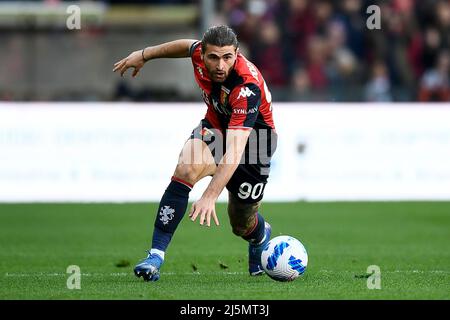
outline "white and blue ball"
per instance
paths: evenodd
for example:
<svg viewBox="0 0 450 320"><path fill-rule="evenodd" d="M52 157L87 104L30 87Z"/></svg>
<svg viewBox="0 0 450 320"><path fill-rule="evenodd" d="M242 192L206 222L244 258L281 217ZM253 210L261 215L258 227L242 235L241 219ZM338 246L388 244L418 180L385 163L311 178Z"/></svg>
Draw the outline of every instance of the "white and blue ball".
<svg viewBox="0 0 450 320"><path fill-rule="evenodd" d="M306 249L300 241L293 237L284 235L275 237L268 242L263 251L261 257L261 262L264 270L269 277L277 281L292 281L301 275L306 271L308 260L308 255Z"/></svg>

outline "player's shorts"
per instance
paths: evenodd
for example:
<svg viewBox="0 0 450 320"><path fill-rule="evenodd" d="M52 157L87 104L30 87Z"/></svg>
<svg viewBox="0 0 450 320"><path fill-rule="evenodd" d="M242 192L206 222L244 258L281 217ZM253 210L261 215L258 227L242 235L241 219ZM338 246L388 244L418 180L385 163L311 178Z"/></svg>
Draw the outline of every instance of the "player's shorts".
<svg viewBox="0 0 450 320"><path fill-rule="evenodd" d="M271 129L258 129L251 132L246 148L240 163L232 176L226 186L227 190L242 202L250 204L258 202L262 200L270 171L270 163L272 156L276 149L277 141L278 137L275 131ZM214 128L206 119L202 119L197 127L191 133L190 139L196 138L205 142L208 146L215 160L216 166L220 162L225 151L226 142L222 131Z"/></svg>

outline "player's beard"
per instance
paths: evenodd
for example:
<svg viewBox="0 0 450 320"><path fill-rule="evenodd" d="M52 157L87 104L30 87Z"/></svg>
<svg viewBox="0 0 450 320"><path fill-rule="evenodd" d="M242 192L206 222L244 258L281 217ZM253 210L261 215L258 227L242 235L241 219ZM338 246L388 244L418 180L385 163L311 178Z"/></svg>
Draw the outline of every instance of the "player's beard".
<svg viewBox="0 0 450 320"><path fill-rule="evenodd" d="M220 72L216 72L215 74L215 77L213 78L215 82L224 82L226 80L227 76L226 72L224 71Z"/></svg>
<svg viewBox="0 0 450 320"><path fill-rule="evenodd" d="M225 71L212 71L208 70L209 76L212 81L215 82L221 83L225 81L227 78L231 69L227 71L223 70Z"/></svg>

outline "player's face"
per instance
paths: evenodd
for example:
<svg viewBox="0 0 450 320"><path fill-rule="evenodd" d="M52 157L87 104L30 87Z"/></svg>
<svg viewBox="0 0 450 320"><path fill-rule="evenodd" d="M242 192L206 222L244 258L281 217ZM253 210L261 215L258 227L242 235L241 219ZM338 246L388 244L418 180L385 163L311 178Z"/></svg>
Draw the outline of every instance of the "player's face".
<svg viewBox="0 0 450 320"><path fill-rule="evenodd" d="M217 82L224 82L233 68L237 57L237 49L233 45L220 47L208 44L205 53L201 55L204 62L210 77L212 81Z"/></svg>

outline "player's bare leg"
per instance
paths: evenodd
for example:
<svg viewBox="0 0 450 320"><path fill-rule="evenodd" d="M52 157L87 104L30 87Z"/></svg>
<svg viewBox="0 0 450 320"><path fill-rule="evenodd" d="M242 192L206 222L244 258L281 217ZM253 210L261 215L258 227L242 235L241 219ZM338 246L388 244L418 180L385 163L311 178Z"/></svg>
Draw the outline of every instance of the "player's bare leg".
<svg viewBox="0 0 450 320"><path fill-rule="evenodd" d="M192 185L192 186L204 177L213 175L215 173L216 167L212 154L205 142L204 142L199 139L189 139L185 144L179 156L178 163L173 176L177 178L185 181Z"/></svg>
<svg viewBox="0 0 450 320"><path fill-rule="evenodd" d="M214 174L216 169L213 157L206 143L199 139L189 139L185 144L180 154L178 162L170 183L165 192L161 200L156 217L152 241L152 245L147 258L135 266L134 272L138 277L142 276L147 281L155 281L159 279L159 270L165 258L165 252L179 223L182 219L188 206L189 193L194 185L203 178Z"/></svg>
<svg viewBox="0 0 450 320"><path fill-rule="evenodd" d="M249 204L241 202L236 196L229 192L228 213L231 226L234 234L241 237L249 242L249 273L253 276L264 274L260 259L262 251L266 243L270 240L271 228L258 211L260 206L260 201L255 203Z"/></svg>
<svg viewBox="0 0 450 320"><path fill-rule="evenodd" d="M241 237L245 235L255 226L257 217L257 213L260 206L260 202L252 204L248 204L240 202L233 194L229 192L228 195L229 199L228 204L228 213L231 226L234 234Z"/></svg>

